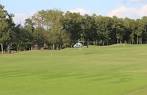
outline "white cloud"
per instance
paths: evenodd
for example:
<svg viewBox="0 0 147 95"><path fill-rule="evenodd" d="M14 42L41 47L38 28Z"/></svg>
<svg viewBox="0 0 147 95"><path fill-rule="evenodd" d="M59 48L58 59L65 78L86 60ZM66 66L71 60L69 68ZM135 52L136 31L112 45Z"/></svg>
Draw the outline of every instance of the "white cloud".
<svg viewBox="0 0 147 95"><path fill-rule="evenodd" d="M147 16L147 4L143 6L138 8L123 6L122 6L109 12L108 15L108 16L112 16L125 17L136 18L144 16Z"/></svg>
<svg viewBox="0 0 147 95"><path fill-rule="evenodd" d="M25 19L26 19L32 16L34 14L32 13L15 13L15 17L14 15L13 19L16 24L22 24L23 25L25 21Z"/></svg>
<svg viewBox="0 0 147 95"><path fill-rule="evenodd" d="M129 0L130 2L141 3L145 3L147 1L145 0Z"/></svg>
<svg viewBox="0 0 147 95"><path fill-rule="evenodd" d="M75 13L80 13L81 15L90 14L91 14L89 11L81 8L77 8L75 9L69 10L70 12Z"/></svg>

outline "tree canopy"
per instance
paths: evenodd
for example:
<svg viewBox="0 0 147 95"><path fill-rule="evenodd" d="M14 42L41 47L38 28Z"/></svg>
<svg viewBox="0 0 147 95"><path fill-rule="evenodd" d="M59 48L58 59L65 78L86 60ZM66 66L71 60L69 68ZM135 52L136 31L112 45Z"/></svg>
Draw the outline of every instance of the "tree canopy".
<svg viewBox="0 0 147 95"><path fill-rule="evenodd" d="M145 16L139 19L121 18L115 17L111 17L96 15L95 14L91 15L85 14L87 15L80 15L80 13L63 12L59 10L54 9L52 10L43 10L39 11L36 13L31 17L25 20L24 26L20 25L15 25L13 21L13 15L8 13L7 10L5 10L4 6L0 5L0 47L1 45L0 51L4 52L5 51L15 50L16 51L24 50L39 49L62 49L68 47L73 47L74 44L80 41L81 41L87 44L94 45L108 45L121 43L136 44L146 44L147 40L147 17Z"/></svg>

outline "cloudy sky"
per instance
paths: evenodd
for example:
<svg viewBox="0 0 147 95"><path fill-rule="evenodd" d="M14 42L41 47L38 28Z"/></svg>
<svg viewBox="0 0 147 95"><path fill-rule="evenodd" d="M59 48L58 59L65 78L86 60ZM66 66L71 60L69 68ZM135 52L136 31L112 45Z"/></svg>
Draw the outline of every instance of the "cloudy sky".
<svg viewBox="0 0 147 95"><path fill-rule="evenodd" d="M143 16L147 16L147 0L0 0L0 3L2 3L10 13L14 13L15 15L14 21L17 23L23 23L25 19L29 17L39 10L46 9L58 9L64 11L79 12L83 15L84 14L91 14L95 13L99 15L110 16L126 17L135 18L139 18Z"/></svg>

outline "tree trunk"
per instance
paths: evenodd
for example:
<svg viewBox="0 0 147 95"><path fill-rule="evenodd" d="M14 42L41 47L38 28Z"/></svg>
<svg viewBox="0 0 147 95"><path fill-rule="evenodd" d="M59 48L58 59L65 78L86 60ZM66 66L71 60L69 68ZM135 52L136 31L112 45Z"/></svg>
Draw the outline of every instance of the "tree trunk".
<svg viewBox="0 0 147 95"><path fill-rule="evenodd" d="M104 47L105 43L102 39L102 44Z"/></svg>
<svg viewBox="0 0 147 95"><path fill-rule="evenodd" d="M17 53L19 50L19 44L17 44Z"/></svg>
<svg viewBox="0 0 147 95"><path fill-rule="evenodd" d="M109 43L107 39L107 47Z"/></svg>
<svg viewBox="0 0 147 95"><path fill-rule="evenodd" d="M3 54L4 53L3 48L3 44L1 42L0 46L1 44L1 53Z"/></svg>
<svg viewBox="0 0 147 95"><path fill-rule="evenodd" d="M137 35L137 44L139 44L139 37Z"/></svg>
<svg viewBox="0 0 147 95"><path fill-rule="evenodd" d="M143 39L141 37L141 44L143 44Z"/></svg>
<svg viewBox="0 0 147 95"><path fill-rule="evenodd" d="M119 43L119 39L117 37L117 45Z"/></svg>
<svg viewBox="0 0 147 95"><path fill-rule="evenodd" d="M55 50L55 44L53 44L52 47L53 50Z"/></svg>
<svg viewBox="0 0 147 95"><path fill-rule="evenodd" d="M131 39L131 44L134 44L134 39L135 38Z"/></svg>
<svg viewBox="0 0 147 95"><path fill-rule="evenodd" d="M10 50L10 45L8 45L7 48L7 52L10 53L11 53Z"/></svg>
<svg viewBox="0 0 147 95"><path fill-rule="evenodd" d="M121 40L119 40L119 44L121 44Z"/></svg>

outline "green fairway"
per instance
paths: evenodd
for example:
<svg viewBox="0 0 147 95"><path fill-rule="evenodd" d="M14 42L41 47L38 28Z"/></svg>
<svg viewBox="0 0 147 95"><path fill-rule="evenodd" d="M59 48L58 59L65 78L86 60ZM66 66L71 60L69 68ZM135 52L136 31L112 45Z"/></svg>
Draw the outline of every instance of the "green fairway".
<svg viewBox="0 0 147 95"><path fill-rule="evenodd" d="M0 55L0 95L147 95L147 45L125 45L127 46L121 45L122 46L112 45L114 46L102 47L95 47L76 49L66 49L59 51L34 51L22 52L14 54L10 54Z"/></svg>

